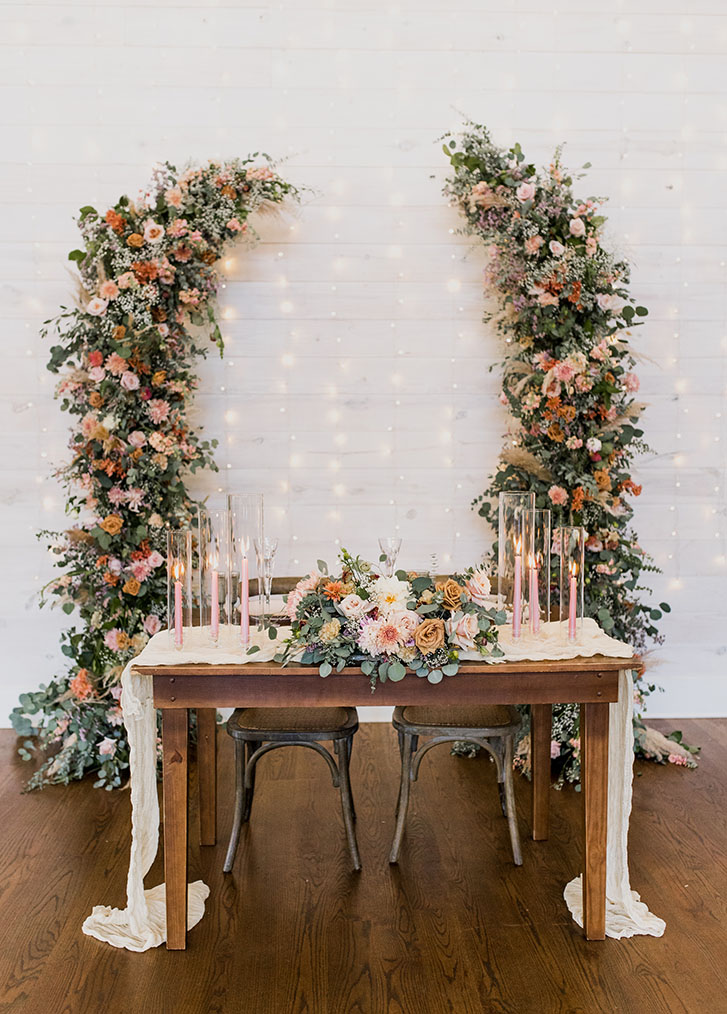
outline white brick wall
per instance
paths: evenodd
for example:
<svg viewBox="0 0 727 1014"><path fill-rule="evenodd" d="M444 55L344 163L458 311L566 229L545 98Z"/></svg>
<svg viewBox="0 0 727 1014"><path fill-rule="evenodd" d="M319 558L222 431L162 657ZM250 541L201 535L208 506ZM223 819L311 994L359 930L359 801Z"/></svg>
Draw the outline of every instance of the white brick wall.
<svg viewBox="0 0 727 1014"><path fill-rule="evenodd" d="M281 536L279 573L301 570L321 555L332 559L339 541L373 555L377 536L400 524L404 563L421 567L435 550L444 564L472 562L488 547L489 534L467 507L495 461L502 427L497 376L486 369L499 356L496 342L482 325L481 254L450 233L459 223L439 194L445 168L436 137L468 115L487 122L500 142L519 140L533 159L546 162L556 142L566 139L569 164L594 163L584 192L610 195L612 241L634 260L634 291L652 312L638 338L648 434L655 451L639 468L645 487L636 518L643 543L663 568L656 594L673 602L656 677L668 691L651 705L653 715L727 714L725 431L727 98L724 56L727 26L721 0L696 0L685 15L678 0L567 0L553 8L536 0L404 0L397 4L366 2L155 3L4 3L0 9L1 213L0 250L4 368L0 376L0 435L3 462L0 607L4 664L0 723L21 690L50 677L58 663L57 636L63 618L36 610L33 594L52 572L34 531L63 524L62 497L49 472L63 458L68 426L54 404L38 327L70 293L65 255L77 242L72 216L83 203L104 206L141 185L153 160L224 157L260 148L288 159L284 173L316 190L295 218L262 220L262 245L232 253L223 299L228 356L206 362L196 415L220 439L220 476L201 479L199 491L259 487L267 494L267 527Z"/></svg>

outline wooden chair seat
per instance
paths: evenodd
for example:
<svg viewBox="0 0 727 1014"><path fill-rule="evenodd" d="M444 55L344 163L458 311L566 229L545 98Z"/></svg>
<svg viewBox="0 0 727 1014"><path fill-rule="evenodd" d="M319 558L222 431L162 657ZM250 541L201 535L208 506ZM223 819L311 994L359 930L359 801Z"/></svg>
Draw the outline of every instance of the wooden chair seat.
<svg viewBox="0 0 727 1014"><path fill-rule="evenodd" d="M512 725L518 728L520 724L520 715L514 707L502 705L489 705L475 706L459 705L441 707L443 706L407 706L395 709L394 726L397 727L397 713L400 717L401 725L448 729L452 728L480 730L486 728L499 728Z"/></svg>
<svg viewBox="0 0 727 1014"><path fill-rule="evenodd" d="M248 708L236 710L227 723L228 732L233 738L260 739L258 733L265 732L265 738L271 741L277 736L292 734L312 734L315 739L329 739L344 738L354 731L358 724L356 708L336 707L319 707L315 708Z"/></svg>

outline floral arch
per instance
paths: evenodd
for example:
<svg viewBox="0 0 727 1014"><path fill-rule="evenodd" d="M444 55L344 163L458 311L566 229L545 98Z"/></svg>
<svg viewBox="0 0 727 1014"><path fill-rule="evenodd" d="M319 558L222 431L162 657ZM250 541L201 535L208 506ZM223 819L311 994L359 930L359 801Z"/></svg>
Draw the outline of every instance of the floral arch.
<svg viewBox="0 0 727 1014"><path fill-rule="evenodd" d="M247 221L252 212L299 196L297 189L277 175L268 157L255 154L247 158L178 170L168 163L156 166L149 185L136 202L123 195L104 215L91 207L81 208L79 224L84 246L68 254L80 273L79 303L44 325L44 336L52 328L60 341L50 349L49 371L62 374L56 389L63 410L73 416L69 461L57 473L67 493L67 511L86 517L64 533L43 532L63 574L45 587L42 598L79 619L62 637L62 651L69 661L69 670L35 692L23 694L11 717L16 731L25 738L20 753L28 760L33 750L55 749L29 781L31 789L47 782L65 782L96 770L98 786L118 787L128 767L128 749L119 706L120 676L124 665L161 626L166 594L165 525L169 518L183 524L193 508L184 477L199 468L216 468L212 455L216 441L208 441L189 425L187 414L196 383L194 361L209 352L209 344L190 326L204 326L222 353L222 337L215 318L216 263L230 243L256 238Z"/></svg>

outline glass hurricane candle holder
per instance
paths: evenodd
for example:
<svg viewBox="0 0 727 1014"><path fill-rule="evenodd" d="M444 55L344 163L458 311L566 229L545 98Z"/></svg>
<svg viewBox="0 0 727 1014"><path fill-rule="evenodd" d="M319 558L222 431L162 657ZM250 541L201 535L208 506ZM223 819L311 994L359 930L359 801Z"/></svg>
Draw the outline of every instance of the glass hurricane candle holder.
<svg viewBox="0 0 727 1014"><path fill-rule="evenodd" d="M171 529L167 533L167 622L171 644L178 650L182 650L184 639L184 629L192 627L192 606L193 602L192 583L192 534L190 530Z"/></svg>
<svg viewBox="0 0 727 1014"><path fill-rule="evenodd" d="M192 588L194 601L192 610L193 622L200 626L204 625L204 597L203 574L206 551L205 541L208 533L209 519L208 509L205 504L197 504L193 521L197 524L191 529L192 541L192 559L193 567Z"/></svg>
<svg viewBox="0 0 727 1014"><path fill-rule="evenodd" d="M512 634L515 639L521 637L523 606L528 584L524 579L531 550L532 533L531 528L536 495L532 492L505 492L499 494L498 557L498 608L510 610L512 614Z"/></svg>
<svg viewBox="0 0 727 1014"><path fill-rule="evenodd" d="M254 551L255 540L262 544L264 536L263 513L263 494L241 493L228 495L228 501L230 532L230 564L232 611L232 622L239 626L241 645L246 648L250 642L250 598L251 558L255 566L255 574L257 589L261 587L260 576L257 572L257 563ZM261 604L258 616L258 628L264 627L265 617L264 602L261 597Z"/></svg>
<svg viewBox="0 0 727 1014"><path fill-rule="evenodd" d="M201 563L201 585L202 623L213 645L217 647L221 627L231 623L230 610L231 605L230 584L230 523L228 509L209 509L205 514L201 537L203 552Z"/></svg>
<svg viewBox="0 0 727 1014"><path fill-rule="evenodd" d="M551 510L534 509L529 524L531 537L528 558L528 603L529 633L535 637L540 636L542 624L550 619L551 559Z"/></svg>
<svg viewBox="0 0 727 1014"><path fill-rule="evenodd" d="M581 643L584 611L584 555L586 536L585 528L578 526L562 526L557 529L555 544L560 553L560 607L559 612L562 637L572 644Z"/></svg>

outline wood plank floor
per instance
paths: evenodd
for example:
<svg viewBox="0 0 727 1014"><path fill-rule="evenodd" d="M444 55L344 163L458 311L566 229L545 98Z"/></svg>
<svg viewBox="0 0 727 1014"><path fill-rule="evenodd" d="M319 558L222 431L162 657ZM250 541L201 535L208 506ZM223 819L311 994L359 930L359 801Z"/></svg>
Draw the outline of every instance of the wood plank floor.
<svg viewBox="0 0 727 1014"><path fill-rule="evenodd" d="M275 751L261 761L252 823L242 836L234 873L224 878L221 870L232 813L231 747L221 733L219 845L192 850L191 880L201 876L212 888L205 919L190 933L188 951L170 954L163 947L140 955L114 949L82 935L79 926L94 904L123 905L128 854L129 793L105 793L85 783L26 796L18 794L29 769L14 757L14 736L0 734L0 1010L29 1014L234 1014L480 1014L484 1012L558 1014L695 1014L727 1012L727 719L680 722L689 741L703 744L703 761L697 772L638 764L631 834L631 884L667 923L665 937L586 943L561 900L564 883L579 871L581 798L571 790L551 793L552 837L542 844L529 841L530 784L519 778L516 785L524 844L524 867L512 866L506 824L499 811L492 764L453 758L443 746L425 759L413 800L399 868L388 868L387 857L393 826L398 754L390 726L368 725L358 734L352 768L363 872L351 873L337 796L322 760L310 751ZM147 884L163 879L158 860Z"/></svg>

